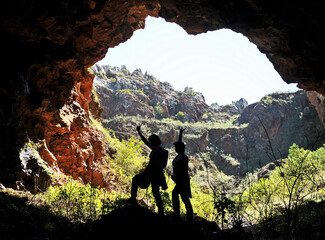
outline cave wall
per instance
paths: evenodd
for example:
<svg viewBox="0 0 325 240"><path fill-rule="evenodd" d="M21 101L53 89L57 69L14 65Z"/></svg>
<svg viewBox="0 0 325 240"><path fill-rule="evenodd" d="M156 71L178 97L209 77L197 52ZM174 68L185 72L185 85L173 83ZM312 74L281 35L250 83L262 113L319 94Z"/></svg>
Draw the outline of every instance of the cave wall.
<svg viewBox="0 0 325 240"><path fill-rule="evenodd" d="M132 1L120 0L65 0L47 1L13 0L0 2L0 13L1 51L3 59L0 87L0 130L2 135L0 150L0 182L13 186L26 178L26 173L22 173L19 150L30 139L39 144L40 155L52 168L85 181L91 181L98 185L104 185L103 174L95 166L97 161L108 153L102 133L91 126L89 116L90 95L93 77L87 72L87 68L103 58L107 50L130 38L134 31L145 26L145 18L149 15L156 17L160 16L183 27L190 35L222 28L229 28L237 32L241 32L257 45L261 52L265 53L284 80L289 83L296 82L304 90L314 90L321 94L325 94L324 75L324 58L322 54L325 49L324 25L321 20L323 3L299 2L292 1L226 0L163 0L159 1L145 0Z"/></svg>

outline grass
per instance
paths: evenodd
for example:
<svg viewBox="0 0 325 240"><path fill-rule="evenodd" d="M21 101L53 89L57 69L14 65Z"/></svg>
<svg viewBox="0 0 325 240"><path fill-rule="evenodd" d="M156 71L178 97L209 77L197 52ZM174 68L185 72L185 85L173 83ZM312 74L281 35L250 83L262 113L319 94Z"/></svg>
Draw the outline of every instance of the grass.
<svg viewBox="0 0 325 240"><path fill-rule="evenodd" d="M220 122L214 121L203 122L201 121L192 123L186 122L182 122L182 121L169 118L162 118L161 120L153 118L152 119L144 118L143 118L139 116L116 116L116 117L109 119L111 120L104 119L103 121L104 125L108 122L118 120L132 122L136 124L141 124L139 123L147 124L151 124L157 126L170 126L170 128L179 129L179 128L196 129L200 130L217 129L227 129L232 128L236 129L245 128L248 126L248 123L237 125L233 123L235 119L230 120L225 122L224 121Z"/></svg>

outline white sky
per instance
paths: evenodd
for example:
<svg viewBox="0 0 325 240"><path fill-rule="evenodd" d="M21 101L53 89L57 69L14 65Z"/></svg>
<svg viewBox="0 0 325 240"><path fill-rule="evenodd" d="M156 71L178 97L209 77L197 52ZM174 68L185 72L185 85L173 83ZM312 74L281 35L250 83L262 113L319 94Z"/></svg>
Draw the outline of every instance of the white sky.
<svg viewBox="0 0 325 240"><path fill-rule="evenodd" d="M108 50L105 58L97 64L104 65L119 66L124 65L132 72L137 68L141 68L143 72L147 72L153 75L162 82L166 81L170 83L176 90L183 91L186 86L191 87L196 91L202 92L208 104L216 102L220 105L224 105L238 100L243 97L251 104L258 101L267 94L277 91L294 91L298 90L295 84L289 84L285 83L273 67L265 55L260 52L254 44L250 42L244 35L236 33L228 29L223 29L194 36L186 33L181 27L174 23L167 23L164 19L149 17L146 20L146 25L145 29L137 30L128 41Z"/></svg>

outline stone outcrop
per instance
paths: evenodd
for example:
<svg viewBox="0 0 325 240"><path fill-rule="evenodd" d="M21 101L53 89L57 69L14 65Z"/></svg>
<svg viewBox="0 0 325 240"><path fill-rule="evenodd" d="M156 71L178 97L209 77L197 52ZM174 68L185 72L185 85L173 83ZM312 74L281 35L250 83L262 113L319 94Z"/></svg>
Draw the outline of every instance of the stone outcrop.
<svg viewBox="0 0 325 240"><path fill-rule="evenodd" d="M132 74L125 66L121 70L117 67L103 66L94 65L91 70L96 76L94 80L94 86L100 100L100 104L103 109L102 117L108 119L117 116L139 116L145 118L155 118L159 119L166 118L170 118L177 119L182 121L195 122L202 120L202 116L210 111L210 107L206 104L202 94L187 87L183 92L179 91L175 91L173 87L167 82L161 82L152 75L142 73L140 69L135 70Z"/></svg>
<svg viewBox="0 0 325 240"><path fill-rule="evenodd" d="M251 158L261 161L261 167L271 160L275 160L269 144L268 143L267 135L268 133L276 159L287 156L289 147L294 143L307 149L314 149L321 146L325 141L325 133L324 128L315 108L310 101L308 97L308 93L304 91L299 91L295 93L275 93L265 96L257 103L248 106L238 118L238 123L250 123L244 133L250 136L247 140L247 144L253 149L248 153Z"/></svg>
<svg viewBox="0 0 325 240"><path fill-rule="evenodd" d="M93 164L106 153L101 134L90 125L88 112L91 101L90 96L93 77L87 72L87 68L103 58L108 48L113 47L130 38L135 30L144 27L146 16L160 16L169 21L179 23L190 35L222 28L228 28L242 33L258 46L259 50L266 54L285 82L297 82L301 88L325 94L324 75L324 42L323 3L279 1L216 1L168 0L154 1L150 0L128 1L113 0L109 1L94 0L72 1L23 1L1 1L0 6L0 15L1 49L3 61L2 81L0 83L0 129L2 136L0 155L0 181L10 185L20 178L21 164L19 157L19 149L31 138L34 142L43 141L41 157L47 162L58 164L62 171L76 176L87 175Z"/></svg>

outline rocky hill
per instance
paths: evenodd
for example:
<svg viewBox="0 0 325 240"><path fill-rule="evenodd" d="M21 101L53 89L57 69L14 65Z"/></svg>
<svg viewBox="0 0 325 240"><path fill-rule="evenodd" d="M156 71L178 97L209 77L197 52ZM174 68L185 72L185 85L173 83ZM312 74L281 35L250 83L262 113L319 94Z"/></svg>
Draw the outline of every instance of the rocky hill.
<svg viewBox="0 0 325 240"><path fill-rule="evenodd" d="M289 147L294 143L305 148L314 148L322 145L325 141L325 130L319 119L315 109L308 99L307 92L301 91L294 93L273 93L262 98L259 102L249 105L244 98L229 105L221 106L217 104L207 105L202 94L195 91L191 88L186 88L183 92L177 91L168 83L163 83L147 73L143 74L139 68L132 73L124 67L120 68L96 65L91 69L96 76L94 82L94 97L100 104L103 110L102 116L104 126L113 130L118 138L127 139L132 136L138 137L135 130L136 124L143 124L145 134L156 133L161 137L163 144L173 152L173 143L176 139L180 127L187 128L183 139L187 145L187 152L191 159L191 165L192 174L203 181L206 177L208 171L214 180L225 174L229 176L241 176L247 172L260 168L270 162L287 156Z"/></svg>
<svg viewBox="0 0 325 240"><path fill-rule="evenodd" d="M204 97L202 93L194 91L191 87L186 87L183 92L177 91L167 82L161 82L152 75L147 73L142 73L141 69L137 69L132 73L123 65L121 69L117 67L95 65L91 68L96 77L94 80L94 87L100 100L103 111L102 116L105 120L117 116L139 116L143 118L152 118L159 119L168 118L185 122L195 122L214 119L216 121L224 121L226 116L218 115L214 114L223 112L233 114L238 114L247 106L247 102L244 98L230 105L221 108L217 103L210 106L206 104Z"/></svg>

